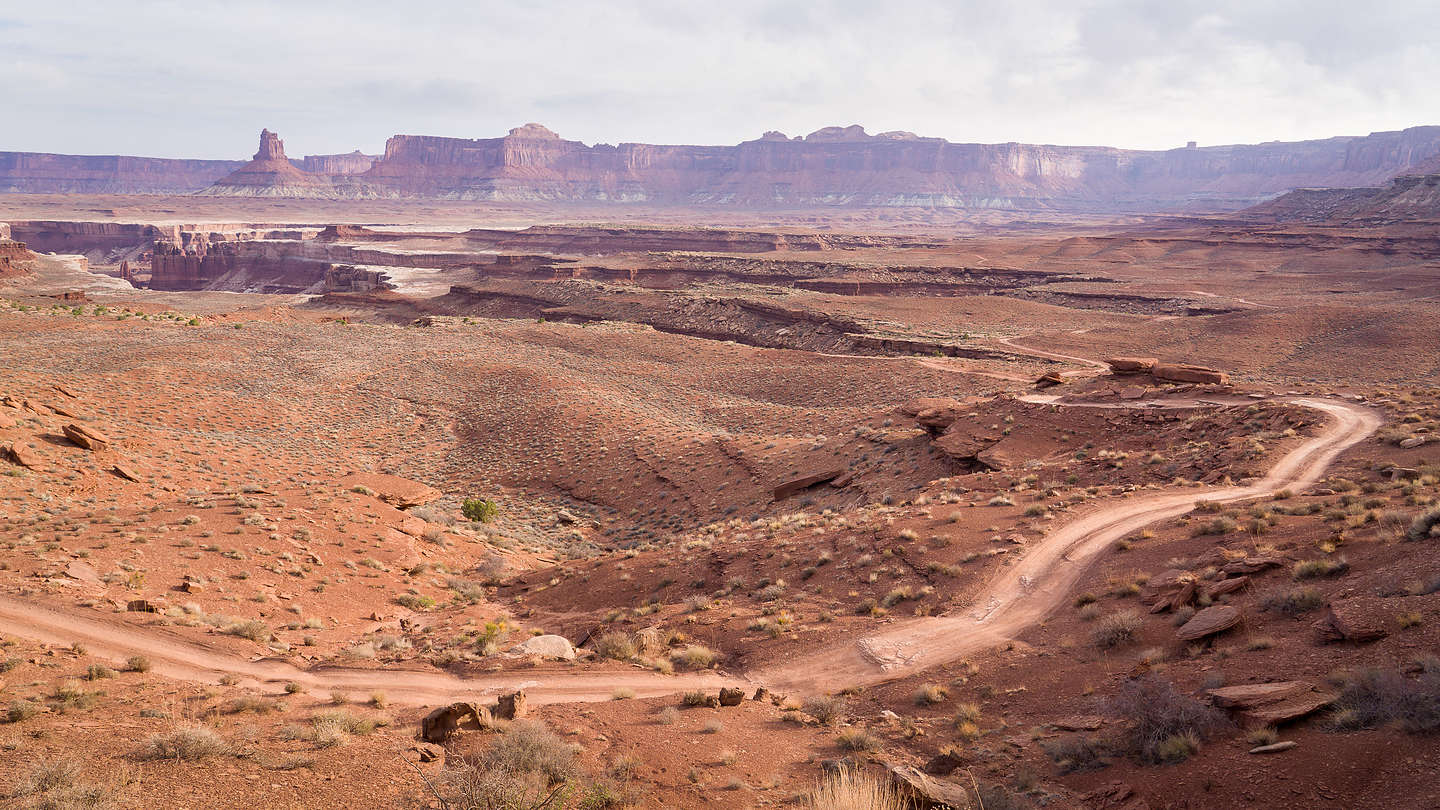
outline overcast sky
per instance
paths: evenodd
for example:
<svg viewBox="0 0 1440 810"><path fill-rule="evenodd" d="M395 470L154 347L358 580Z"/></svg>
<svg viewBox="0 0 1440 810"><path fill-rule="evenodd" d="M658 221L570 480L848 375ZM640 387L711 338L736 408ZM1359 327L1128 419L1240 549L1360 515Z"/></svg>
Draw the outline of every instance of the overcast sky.
<svg viewBox="0 0 1440 810"><path fill-rule="evenodd" d="M382 149L386 136L399 133L491 138L530 120L580 141L733 144L774 128L793 136L829 125L863 124L871 132L900 129L956 141L1092 144L1148 148L1325 137L1440 123L1440 2L1292 0L995 0L808 0L607 0L383 0L105 0L0 0L0 150L241 158L253 153L261 126L280 132L291 155Z"/></svg>

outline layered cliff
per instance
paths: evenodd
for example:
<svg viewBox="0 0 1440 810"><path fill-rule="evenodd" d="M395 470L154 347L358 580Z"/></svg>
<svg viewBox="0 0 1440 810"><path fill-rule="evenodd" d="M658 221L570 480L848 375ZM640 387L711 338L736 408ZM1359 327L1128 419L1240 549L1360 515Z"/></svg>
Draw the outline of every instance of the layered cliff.
<svg viewBox="0 0 1440 810"><path fill-rule="evenodd" d="M1199 205L1231 210L1299 187L1346 187L1377 184L1440 153L1440 126L1311 141L1149 151L1023 144L959 144L898 131L869 136L861 127L830 127L793 140L775 132L735 146L594 145L565 140L540 125L528 124L501 138L476 140L400 135L388 140L385 155L358 178L356 194L506 200L593 200L691 204L727 204L754 207L903 205L1127 211L1165 210Z"/></svg>
<svg viewBox="0 0 1440 810"><path fill-rule="evenodd" d="M273 133L250 163L0 153L0 190L45 193L170 193L204 191L213 195L346 198L403 197L515 201L641 202L664 205L730 205L756 208L850 206L926 206L1109 212L1240 209L1297 188L1347 188L1377 186L1440 157L1440 126L1318 140L1144 151L1095 146L954 143L898 131L869 135L860 126L826 128L799 139L772 132L734 146L653 145L637 143L589 145L564 139L539 124L527 124L500 138L474 139L394 135L378 160L359 152L289 160Z"/></svg>
<svg viewBox="0 0 1440 810"><path fill-rule="evenodd" d="M191 160L122 156L86 156L23 152L0 152L0 193L175 194L197 192L242 165L243 161L223 160Z"/></svg>

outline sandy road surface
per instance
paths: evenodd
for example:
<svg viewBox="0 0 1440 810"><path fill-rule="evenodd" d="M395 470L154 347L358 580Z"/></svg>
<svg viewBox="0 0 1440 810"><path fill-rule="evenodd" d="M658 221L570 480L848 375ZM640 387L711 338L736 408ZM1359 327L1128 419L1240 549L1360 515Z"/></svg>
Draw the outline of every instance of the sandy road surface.
<svg viewBox="0 0 1440 810"><path fill-rule="evenodd" d="M435 704L522 688L538 703L606 700L617 687L631 688L641 697L746 681L785 690L815 690L880 682L964 657L1018 634L1064 603L1071 587L1088 566L1116 540L1150 523L1189 512L1196 500L1235 501L1262 497L1280 489L1303 490L1317 482L1339 453L1370 435L1382 422L1374 412L1347 402L1297 397L1290 402L1326 413L1331 420L1323 431L1286 454L1262 480L1243 486L1185 490L1108 503L1050 532L990 582L969 613L901 621L885 630L731 679L717 673L666 676L648 672L523 672L475 678L462 678L428 669L301 668L281 660L247 658L184 638L164 628L139 626L116 614L63 610L0 595L0 632L53 644L83 643L92 654L118 663L135 654L150 658L155 672L172 678L213 683L230 673L246 684L272 688L293 680L311 691L384 692L394 702L413 705Z"/></svg>

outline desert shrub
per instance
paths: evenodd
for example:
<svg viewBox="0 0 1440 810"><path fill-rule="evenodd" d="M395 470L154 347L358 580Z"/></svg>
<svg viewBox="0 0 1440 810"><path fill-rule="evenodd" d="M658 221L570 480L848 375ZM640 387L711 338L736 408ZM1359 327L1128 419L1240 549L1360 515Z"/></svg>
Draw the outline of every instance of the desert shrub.
<svg viewBox="0 0 1440 810"><path fill-rule="evenodd" d="M1349 570L1349 564L1342 558L1337 560L1321 559L1314 559L1297 562L1293 569L1293 578L1298 580L1303 579L1338 576Z"/></svg>
<svg viewBox="0 0 1440 810"><path fill-rule="evenodd" d="M234 699L225 705L224 712L233 714L244 713L267 714L276 708L275 704L263 698L252 696L242 696Z"/></svg>
<svg viewBox="0 0 1440 810"><path fill-rule="evenodd" d="M926 683L918 687L913 695L913 701L918 706L929 706L943 702L949 694L943 686L932 683Z"/></svg>
<svg viewBox="0 0 1440 810"><path fill-rule="evenodd" d="M1273 590L1261 597L1260 606L1262 610L1294 616L1325 606L1325 597L1317 589L1309 587Z"/></svg>
<svg viewBox="0 0 1440 810"><path fill-rule="evenodd" d="M436 604L436 600L432 597L424 595L410 594L402 594L394 598L394 602L399 605L415 611L424 611L432 609Z"/></svg>
<svg viewBox="0 0 1440 810"><path fill-rule="evenodd" d="M549 785L574 778L578 772L575 747L567 743L543 725L535 722L520 721L510 724L494 742L484 757L484 763L494 769L515 773L537 773L543 776Z"/></svg>
<svg viewBox="0 0 1440 810"><path fill-rule="evenodd" d="M40 711L40 706L36 703L32 701L23 699L17 699L11 703L5 714L5 721L11 723L17 723L28 719L36 715Z"/></svg>
<svg viewBox="0 0 1440 810"><path fill-rule="evenodd" d="M1160 742L1155 749L1155 759L1160 762L1169 763L1181 762L1199 751L1200 741L1197 735L1189 732L1169 736Z"/></svg>
<svg viewBox="0 0 1440 810"><path fill-rule="evenodd" d="M92 664L87 669L85 678L92 681L116 677L114 671L104 665L96 664Z"/></svg>
<svg viewBox="0 0 1440 810"><path fill-rule="evenodd" d="M1128 610L1111 614L1102 618L1092 632L1092 643L1099 649L1111 649L1133 642L1142 623L1142 617L1134 611Z"/></svg>
<svg viewBox="0 0 1440 810"><path fill-rule="evenodd" d="M978 704L971 702L962 702L955 708L957 709L956 720L957 724L963 722L978 723L982 716L982 712L981 708Z"/></svg>
<svg viewBox="0 0 1440 810"><path fill-rule="evenodd" d="M1064 737L1042 744L1043 750L1054 761L1062 773L1067 773L1101 768L1110 764L1105 758L1110 750L1098 740L1077 734Z"/></svg>
<svg viewBox="0 0 1440 810"><path fill-rule="evenodd" d="M1191 533L1195 536L1215 535L1216 536L1228 534L1236 529L1237 525L1234 520L1224 517L1217 517L1206 523L1197 526Z"/></svg>
<svg viewBox="0 0 1440 810"><path fill-rule="evenodd" d="M596 638L592 644L593 651L599 656L616 660L627 661L635 657L637 651L634 639L628 634L622 631L610 631Z"/></svg>
<svg viewBox="0 0 1440 810"><path fill-rule="evenodd" d="M1435 508L1417 515L1412 521L1406 534L1406 539L1410 541L1420 541L1435 536L1437 529L1440 525L1440 508Z"/></svg>
<svg viewBox="0 0 1440 810"><path fill-rule="evenodd" d="M888 786L862 773L847 769L825 779L818 788L807 797L805 805L809 810L903 810L905 805Z"/></svg>
<svg viewBox="0 0 1440 810"><path fill-rule="evenodd" d="M878 750L881 746L880 740L872 734L863 729L851 729L840 732L836 738L837 743L841 748L849 751L870 752Z"/></svg>
<svg viewBox="0 0 1440 810"><path fill-rule="evenodd" d="M32 797L25 807L36 810L107 810L115 805L110 791L103 787L80 782L81 769L79 763L70 759L38 760L22 775L15 780L11 791L0 793L0 797Z"/></svg>
<svg viewBox="0 0 1440 810"><path fill-rule="evenodd" d="M691 707L699 707L708 705L710 697L704 690L691 690L682 694L682 704Z"/></svg>
<svg viewBox="0 0 1440 810"><path fill-rule="evenodd" d="M486 523L493 521L499 515L499 505L491 499L467 498L462 502L461 511L465 518L472 521Z"/></svg>
<svg viewBox="0 0 1440 810"><path fill-rule="evenodd" d="M691 670L706 669L713 665L717 656L712 650L701 645L689 645L671 655L671 659L675 664Z"/></svg>
<svg viewBox="0 0 1440 810"><path fill-rule="evenodd" d="M1226 725L1226 720L1222 713L1176 691L1171 683L1153 673L1125 683L1117 694L1107 702L1108 710L1127 723L1124 741L1131 752L1144 761L1155 762L1178 761L1174 759L1189 742L1199 743Z"/></svg>
<svg viewBox="0 0 1440 810"><path fill-rule="evenodd" d="M271 629L264 622L257 620L247 620L233 623L225 627L223 631L227 634L246 638L261 643L269 642L273 636Z"/></svg>
<svg viewBox="0 0 1440 810"><path fill-rule="evenodd" d="M152 667L150 660L143 656L131 656L126 663L126 671L141 673L149 672Z"/></svg>
<svg viewBox="0 0 1440 810"><path fill-rule="evenodd" d="M843 697L827 695L814 695L807 698L802 702L801 711L822 723L828 725L837 722L846 711L846 703Z"/></svg>
<svg viewBox="0 0 1440 810"><path fill-rule="evenodd" d="M1434 733L1440 730L1440 673L1429 669L1413 681L1397 672L1370 668L1345 674L1331 717L1331 726L1338 730L1372 728L1393 723L1412 733Z"/></svg>
<svg viewBox="0 0 1440 810"><path fill-rule="evenodd" d="M223 754L228 750L228 746L218 733L206 726L193 725L180 727L168 732L151 735L147 740L141 752L142 759L174 759L196 761Z"/></svg>

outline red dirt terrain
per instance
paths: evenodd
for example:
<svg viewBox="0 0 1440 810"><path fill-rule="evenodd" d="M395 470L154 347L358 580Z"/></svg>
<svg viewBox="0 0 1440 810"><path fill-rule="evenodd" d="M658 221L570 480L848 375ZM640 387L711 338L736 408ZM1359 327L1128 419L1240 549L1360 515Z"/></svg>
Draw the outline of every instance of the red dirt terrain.
<svg viewBox="0 0 1440 810"><path fill-rule="evenodd" d="M0 279L0 785L15 807L468 807L506 792L515 807L760 807L803 803L824 773L857 769L899 784L910 806L1130 808L1435 807L1440 756L1440 383L1434 313L1439 246L1416 222L1362 227L1339 215L1286 220L1258 210L1220 218L1020 220L853 210L817 226L808 212L609 210L610 225L584 224L592 209L480 203L8 196ZM273 138L250 171L291 175Z"/></svg>

